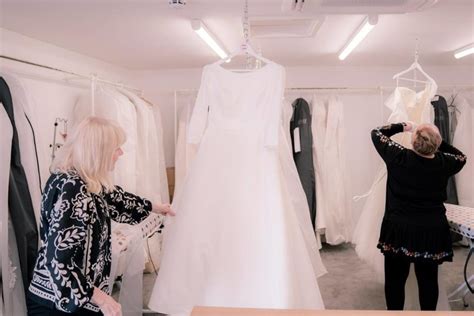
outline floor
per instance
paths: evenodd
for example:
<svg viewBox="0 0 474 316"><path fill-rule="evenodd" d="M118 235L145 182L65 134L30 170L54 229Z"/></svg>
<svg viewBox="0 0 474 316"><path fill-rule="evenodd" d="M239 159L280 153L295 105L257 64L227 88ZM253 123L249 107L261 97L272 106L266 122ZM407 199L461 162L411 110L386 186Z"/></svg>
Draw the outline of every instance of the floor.
<svg viewBox="0 0 474 316"><path fill-rule="evenodd" d="M334 309L381 310L385 309L384 289L382 284L374 280L372 271L367 265L358 258L352 246L348 244L338 246L334 246L324 245L321 254L323 261L329 273L319 279L319 286L327 309ZM458 246L454 248L455 254L453 263L444 264L445 278L446 285L449 293L458 287L463 281L463 275L462 273L468 249L463 247ZM146 274L144 278L144 307L149 299L155 278L155 274ZM474 311L474 295L468 295L467 298L469 305L466 309L461 301L451 303L452 310L461 311ZM470 264L470 268L469 275L474 273L474 264ZM148 313L145 315L159 315L161 314ZM355 273L348 272L353 270Z"/></svg>

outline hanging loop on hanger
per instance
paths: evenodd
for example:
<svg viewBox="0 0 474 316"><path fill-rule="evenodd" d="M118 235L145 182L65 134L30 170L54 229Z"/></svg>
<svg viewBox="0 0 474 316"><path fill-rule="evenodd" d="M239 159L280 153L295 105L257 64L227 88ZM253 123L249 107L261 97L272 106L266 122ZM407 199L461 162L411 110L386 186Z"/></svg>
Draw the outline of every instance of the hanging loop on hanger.
<svg viewBox="0 0 474 316"><path fill-rule="evenodd" d="M418 63L419 55L419 40L417 36L415 43L415 63L419 64ZM415 67L413 74L414 73L414 86L416 89L417 81L417 70Z"/></svg>
<svg viewBox="0 0 474 316"><path fill-rule="evenodd" d="M248 48L250 45L250 26L249 22L248 5L248 0L245 0L244 4L243 21L242 25L243 29L244 41L243 48L246 53L246 65L247 69L251 69L252 68L251 57L249 53L248 52Z"/></svg>

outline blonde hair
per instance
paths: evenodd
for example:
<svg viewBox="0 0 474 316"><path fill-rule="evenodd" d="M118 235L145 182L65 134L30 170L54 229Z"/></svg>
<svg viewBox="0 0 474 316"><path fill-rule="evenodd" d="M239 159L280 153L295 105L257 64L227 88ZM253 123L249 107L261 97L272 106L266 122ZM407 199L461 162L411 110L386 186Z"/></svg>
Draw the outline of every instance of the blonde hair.
<svg viewBox="0 0 474 316"><path fill-rule="evenodd" d="M416 130L414 134L413 141L413 150L422 155L428 156L434 154L438 149L442 141L442 139L438 129L435 125L429 124L424 124L419 126Z"/></svg>
<svg viewBox="0 0 474 316"><path fill-rule="evenodd" d="M52 172L67 172L76 171L85 182L87 186L88 191L94 193L100 193L104 187L106 192L112 191L115 187L111 180L111 172L114 166L113 157L114 153L120 146L124 144L126 137L124 130L113 121L97 117L89 116L79 123L74 132L59 151L51 167Z"/></svg>

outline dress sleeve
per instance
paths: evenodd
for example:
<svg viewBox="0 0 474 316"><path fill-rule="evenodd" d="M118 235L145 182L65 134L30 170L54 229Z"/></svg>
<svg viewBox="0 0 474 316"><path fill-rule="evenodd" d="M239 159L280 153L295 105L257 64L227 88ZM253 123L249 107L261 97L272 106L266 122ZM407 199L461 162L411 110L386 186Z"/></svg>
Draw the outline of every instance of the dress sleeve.
<svg viewBox="0 0 474 316"><path fill-rule="evenodd" d="M450 145L443 140L439 148L439 150L445 159L449 175L453 175L459 172L463 168L467 161L467 156L455 147Z"/></svg>
<svg viewBox="0 0 474 316"><path fill-rule="evenodd" d="M148 200L123 190L119 185L114 191L105 194L105 199L109 208L109 214L114 221L133 225L139 223L148 217L152 209L152 203Z"/></svg>
<svg viewBox="0 0 474 316"><path fill-rule="evenodd" d="M70 313L75 312L89 302L93 294L93 284L86 277L83 273L84 269L84 254L85 244L89 242L88 238L90 215L92 204L92 197L88 194L84 184L73 180L67 180L60 191L60 195L51 212L51 216L49 228L46 238L46 244L45 267L50 272L52 286L55 294L54 302L56 307L60 310Z"/></svg>
<svg viewBox="0 0 474 316"><path fill-rule="evenodd" d="M264 142L266 147L273 148L277 147L279 142L279 136L281 124L282 108L284 99L285 83L285 71L283 67L279 67L278 80L278 85L274 95L275 98L274 101L269 104L267 111L267 119L265 123Z"/></svg>
<svg viewBox="0 0 474 316"><path fill-rule="evenodd" d="M400 153L404 152L407 149L390 138L390 137L398 133L403 132L403 124L399 123L400 124L393 124L373 129L371 133L372 141L377 151L382 158L387 164L392 162L396 158L398 157Z"/></svg>
<svg viewBox="0 0 474 316"><path fill-rule="evenodd" d="M208 75L207 74L208 72L207 67L205 67L202 74L200 87L190 121L188 131L187 138L187 142L191 144L199 144L206 128L207 124L209 109Z"/></svg>

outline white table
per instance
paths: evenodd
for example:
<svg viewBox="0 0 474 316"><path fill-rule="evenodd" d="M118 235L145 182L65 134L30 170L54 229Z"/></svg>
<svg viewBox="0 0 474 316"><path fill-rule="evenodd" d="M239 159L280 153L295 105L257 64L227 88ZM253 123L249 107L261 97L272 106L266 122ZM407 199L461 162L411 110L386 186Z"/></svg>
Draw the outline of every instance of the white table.
<svg viewBox="0 0 474 316"><path fill-rule="evenodd" d="M470 251L474 251L474 208L467 207L449 204L445 204L446 208L446 214L451 230L467 238L469 242ZM466 302L466 295L470 292L465 281L458 288L451 293L448 297L451 301L457 298L461 297L461 298L465 307L468 306ZM474 275L471 275L467 280L472 288L474 288ZM468 260L466 259L466 265Z"/></svg>

